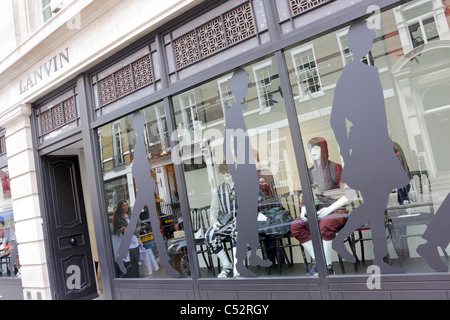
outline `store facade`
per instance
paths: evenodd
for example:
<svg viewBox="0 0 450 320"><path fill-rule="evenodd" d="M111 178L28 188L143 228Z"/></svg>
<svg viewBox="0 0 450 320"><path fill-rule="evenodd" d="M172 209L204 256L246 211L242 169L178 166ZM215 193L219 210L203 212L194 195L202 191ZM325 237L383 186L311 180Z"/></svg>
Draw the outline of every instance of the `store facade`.
<svg viewBox="0 0 450 320"><path fill-rule="evenodd" d="M18 90L18 95L34 97L0 117L0 127L5 128L13 208L18 247L17 271L21 277L10 277L25 299L92 299L101 294L104 299L168 299L172 300L247 299L449 299L445 224L450 184L445 138L449 136L449 91L450 9L445 0L386 1L347 1L242 0L234 1L177 2L178 7L169 13L161 9L167 18L148 32L137 31L119 46L98 53L82 53L83 33L95 26L82 27L19 77L9 90ZM53 81L41 94L30 94L45 84L46 75ZM118 4L109 11L111 15L128 12ZM97 56L86 64L82 56ZM280 221L270 226L271 214ZM231 220L223 221L227 213L233 213ZM18 164L25 158L28 167Z"/></svg>

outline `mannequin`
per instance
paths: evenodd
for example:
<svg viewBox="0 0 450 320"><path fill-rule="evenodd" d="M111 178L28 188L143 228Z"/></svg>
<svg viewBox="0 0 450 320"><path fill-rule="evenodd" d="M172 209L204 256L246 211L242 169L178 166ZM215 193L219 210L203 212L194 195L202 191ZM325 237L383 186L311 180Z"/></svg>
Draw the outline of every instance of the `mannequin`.
<svg viewBox="0 0 450 320"><path fill-rule="evenodd" d="M314 165L310 170L311 183L316 190L315 191L320 194L327 190L339 188L341 179L342 166L329 160L328 157L328 149L326 140L319 137L311 139L308 143L308 148L309 154ZM322 201L316 201L317 213L319 220L319 226L323 241L323 245L327 267L327 273L330 275L334 274L332 263L332 248L331 244L337 233L345 224L347 219L348 211L344 210L339 210L348 205L349 201L345 196L343 196L328 206L324 207ZM291 231L293 235L303 246L310 255L313 260L311 268L308 274L313 275L317 274L317 268L315 264L315 256L311 238L307 221L307 215L305 206L302 206L300 217L296 218L291 226ZM328 215L333 214L333 217Z"/></svg>
<svg viewBox="0 0 450 320"><path fill-rule="evenodd" d="M219 171L223 176L224 182L212 192L212 197L210 211L210 228L206 231L205 238L205 242L218 257L221 262L223 267L218 276L220 278L225 278L231 276L232 271L234 278L242 277L236 268L236 242L237 238L236 223L236 216L238 204L236 194L234 191L234 184L232 180L226 164L224 163L219 166ZM222 242L227 237L231 237L233 246L234 265L229 259L224 249ZM233 218L227 223L223 225L219 222L220 215L226 213L233 213Z"/></svg>

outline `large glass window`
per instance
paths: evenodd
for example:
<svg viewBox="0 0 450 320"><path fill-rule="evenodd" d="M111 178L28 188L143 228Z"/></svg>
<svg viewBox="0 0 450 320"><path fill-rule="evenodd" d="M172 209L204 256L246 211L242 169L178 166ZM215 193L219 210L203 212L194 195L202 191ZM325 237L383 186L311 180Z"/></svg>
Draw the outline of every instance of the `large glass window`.
<svg viewBox="0 0 450 320"><path fill-rule="evenodd" d="M177 189L168 137L167 126L163 103L159 103L139 111L137 115L130 115L115 121L98 129L100 151L103 164L104 189L112 242L117 277L136 278L157 277L177 277L181 274L189 275L189 266L186 254L186 247L178 241L184 239L178 225L180 214ZM143 120L139 123L138 116Z"/></svg>
<svg viewBox="0 0 450 320"><path fill-rule="evenodd" d="M0 180L1 184L0 201L0 276L20 277L20 265L16 243L15 227L13 211L12 210L12 202L8 167L7 166L0 169ZM0 139L0 145L4 145L4 138L2 143Z"/></svg>
<svg viewBox="0 0 450 320"><path fill-rule="evenodd" d="M445 269L448 243L446 231L439 231L438 225L444 223L443 212L450 209L448 152L442 147L450 134L448 89L450 84L450 49L448 45L449 25L443 2L439 1L413 1L382 13L379 19L381 27L375 30L373 45L355 59L354 51L363 43L364 39L350 41L350 32L347 26L306 43L302 43L285 51L291 86L310 169L311 186L315 196L327 264L338 262L340 257L334 249L338 248L344 260L356 261L355 265L345 265L348 272L366 273L367 267L373 264L378 265L388 272L426 272ZM306 65L298 59L313 48L314 55L308 54L309 70L315 69L321 84L321 95L310 94L305 100L305 89L300 84L316 82L301 80L299 66ZM360 72L348 76L354 66L362 66L360 70L370 70L381 83L381 88L373 87L364 92L377 92L382 101L365 113L360 113L369 105L374 105L368 95L361 95L363 86L371 76L361 77ZM340 139L332 117L339 112L346 113L341 125L346 139ZM398 170L389 174L381 169L394 155ZM385 141L389 147L385 152L376 148L378 134L388 135ZM405 179L382 189L383 184L401 171ZM373 112L377 107L388 122L377 126L372 125L378 121ZM326 231L326 224L339 225L336 239ZM368 182L369 187L362 185L363 181L380 174L382 179L374 178ZM351 152L346 158L346 140L350 144ZM348 84L344 93L338 92L345 85L338 82ZM364 134L369 134L370 138L362 142ZM379 205L384 197L388 205ZM358 184L350 179L356 175ZM415 47L424 45L420 51ZM336 105L345 105L342 110ZM332 209L320 210L324 206ZM300 242L307 243L298 236Z"/></svg>
<svg viewBox="0 0 450 320"><path fill-rule="evenodd" d="M303 258L301 248L289 232L292 220L299 216L299 204L302 200L296 161L276 63L272 56L237 70L172 97L177 128L173 136L179 140L173 154L178 156L183 167L189 204L189 213L195 238L200 276L226 278L276 275L291 276L305 275L306 271L304 264L310 257ZM232 150L231 160L226 157L228 150ZM284 245L293 244L290 250Z"/></svg>

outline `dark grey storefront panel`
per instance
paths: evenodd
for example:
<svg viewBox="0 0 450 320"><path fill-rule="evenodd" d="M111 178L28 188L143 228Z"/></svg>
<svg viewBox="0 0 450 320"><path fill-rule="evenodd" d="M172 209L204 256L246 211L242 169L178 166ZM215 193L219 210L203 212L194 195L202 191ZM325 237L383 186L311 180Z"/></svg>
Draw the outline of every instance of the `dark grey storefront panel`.
<svg viewBox="0 0 450 320"><path fill-rule="evenodd" d="M22 280L19 278L5 278L0 280L0 300L23 300L24 298L22 284Z"/></svg>

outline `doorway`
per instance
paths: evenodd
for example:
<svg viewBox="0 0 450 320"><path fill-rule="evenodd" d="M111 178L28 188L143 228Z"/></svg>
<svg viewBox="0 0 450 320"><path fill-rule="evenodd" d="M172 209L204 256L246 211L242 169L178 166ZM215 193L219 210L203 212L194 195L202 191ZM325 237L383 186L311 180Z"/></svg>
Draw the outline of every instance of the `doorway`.
<svg viewBox="0 0 450 320"><path fill-rule="evenodd" d="M50 270L53 281L52 285L55 299L66 300L93 299L101 295L100 278L98 271L98 259L93 228L92 212L90 204L89 190L87 186L84 153L81 141L41 157L43 189L46 215L48 246L51 254L50 265Z"/></svg>

